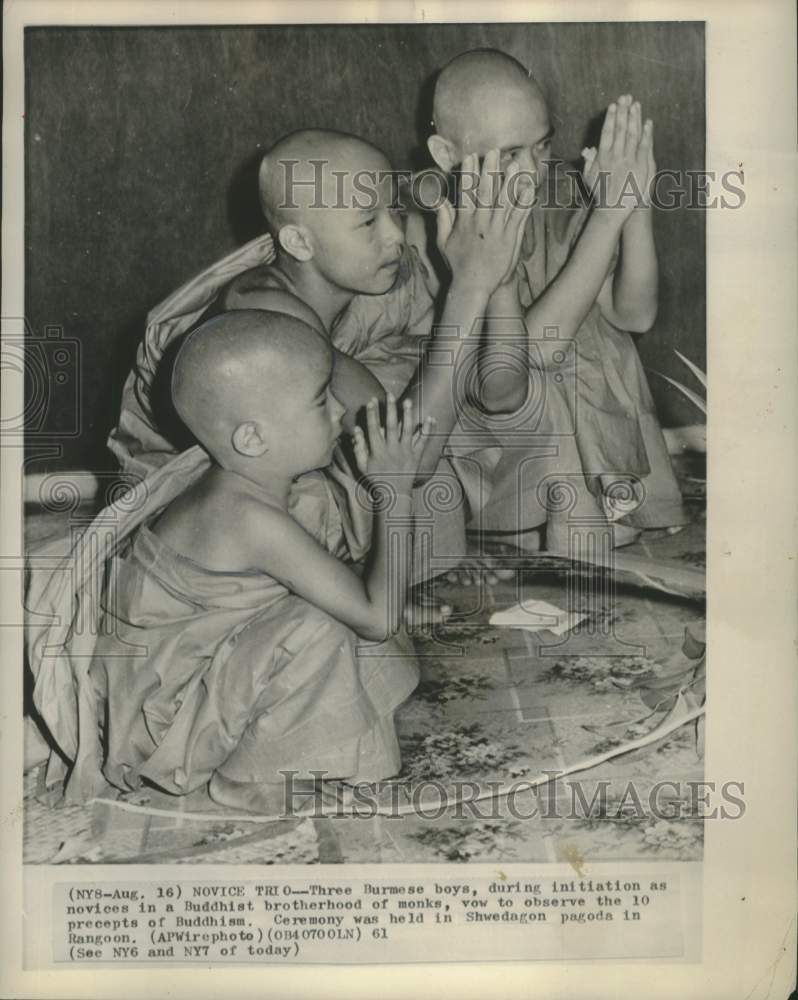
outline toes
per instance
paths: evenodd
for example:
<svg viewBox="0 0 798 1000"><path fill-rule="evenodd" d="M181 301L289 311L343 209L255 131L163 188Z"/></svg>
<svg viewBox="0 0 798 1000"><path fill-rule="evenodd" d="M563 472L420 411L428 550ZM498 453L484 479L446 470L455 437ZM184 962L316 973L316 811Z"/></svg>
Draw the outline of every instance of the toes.
<svg viewBox="0 0 798 1000"><path fill-rule="evenodd" d="M453 610L451 606L445 604L437 607L420 605L408 605L405 609L405 622L410 627L419 629L442 623L452 614Z"/></svg>

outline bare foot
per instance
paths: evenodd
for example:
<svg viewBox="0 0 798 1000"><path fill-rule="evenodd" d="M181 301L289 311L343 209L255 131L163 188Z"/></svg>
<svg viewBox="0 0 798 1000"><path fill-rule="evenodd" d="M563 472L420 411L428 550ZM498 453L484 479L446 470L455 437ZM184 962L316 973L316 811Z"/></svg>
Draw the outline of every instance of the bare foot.
<svg viewBox="0 0 798 1000"><path fill-rule="evenodd" d="M269 816L316 815L323 815L323 806L328 799L320 781L292 779L290 787L284 782L239 782L228 778L218 772L214 772L208 786L209 796L218 804L237 809Z"/></svg>
<svg viewBox="0 0 798 1000"><path fill-rule="evenodd" d="M404 613L405 622L408 627L414 629L428 628L432 625L444 623L451 615L453 610L450 605L444 604L426 605L422 603L415 603L406 605Z"/></svg>

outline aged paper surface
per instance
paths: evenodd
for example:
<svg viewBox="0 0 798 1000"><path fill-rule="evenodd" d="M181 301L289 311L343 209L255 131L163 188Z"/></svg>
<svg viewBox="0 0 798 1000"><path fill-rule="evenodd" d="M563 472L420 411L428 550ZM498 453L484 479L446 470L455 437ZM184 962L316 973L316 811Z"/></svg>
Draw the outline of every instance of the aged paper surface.
<svg viewBox="0 0 798 1000"><path fill-rule="evenodd" d="M2 737L3 993L23 997L249 994L266 990L277 996L508 996L786 997L793 987L795 962L796 634L796 470L795 13L789 3L507 3L195 4L176 10L163 3L106 4L8 2L4 28L3 209L2 530L3 720ZM62 845L47 861L23 864L23 836L35 840L37 816L23 810L22 636L23 498L27 496L20 425L35 418L23 396L22 321L37 259L27 242L25 192L25 28L32 26L199 26L336 23L581 23L703 21L707 91L694 96L706 115L706 169L733 180L744 193L731 210L706 210L706 323L709 425L707 493L707 706L703 781L736 793L743 806L703 824L703 852L679 854L670 840L661 852L597 860L569 848L530 861L460 843L418 860L363 864L318 854L318 829L303 858L295 836L284 856L199 863L200 848L162 863L139 835L139 864L104 863L86 844L70 856L66 819ZM691 108L676 104L669 127L690 119ZM39 190L38 197L70 197L69 191ZM592 748L599 757L614 745L606 739ZM710 184L710 195L731 191ZM663 68L648 58L651 75Z"/></svg>

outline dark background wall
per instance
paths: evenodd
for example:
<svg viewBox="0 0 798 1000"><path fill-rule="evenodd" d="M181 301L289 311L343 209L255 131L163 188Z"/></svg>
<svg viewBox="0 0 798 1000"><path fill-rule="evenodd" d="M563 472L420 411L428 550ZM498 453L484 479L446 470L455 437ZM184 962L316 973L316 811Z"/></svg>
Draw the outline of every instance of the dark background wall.
<svg viewBox="0 0 798 1000"><path fill-rule="evenodd" d="M54 325L79 344L81 411L76 420L73 375L36 414L37 430L51 436L68 427L79 432L62 440L61 456L38 459L31 468L103 468L111 464L103 443L116 418L121 388L150 308L196 272L262 230L255 181L258 156L281 135L298 127L321 126L359 133L384 149L396 167L421 166L432 73L460 51L485 46L501 48L531 68L547 93L556 129L555 150L566 158L578 155L590 124L619 93L633 92L655 123L657 166L684 170L704 168L704 37L701 23L419 25L94 29L37 28L27 30L26 310L34 337ZM703 366L705 361L704 217L701 211L657 212L656 231L661 263L661 311L656 327L639 342L645 365L681 377L685 374L673 356L674 346ZM694 422L697 412L654 375L650 380L665 423Z"/></svg>

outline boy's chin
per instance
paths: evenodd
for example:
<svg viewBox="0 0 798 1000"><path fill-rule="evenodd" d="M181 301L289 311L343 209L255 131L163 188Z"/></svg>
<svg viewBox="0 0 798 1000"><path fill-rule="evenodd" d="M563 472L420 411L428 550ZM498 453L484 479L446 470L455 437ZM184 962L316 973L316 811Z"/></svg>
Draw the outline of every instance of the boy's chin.
<svg viewBox="0 0 798 1000"><path fill-rule="evenodd" d="M399 273L399 269L397 265L396 267L382 269L376 273L374 277L368 282L363 284L355 289L358 294L371 295L380 295L389 292L396 284Z"/></svg>

